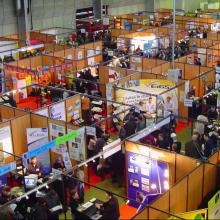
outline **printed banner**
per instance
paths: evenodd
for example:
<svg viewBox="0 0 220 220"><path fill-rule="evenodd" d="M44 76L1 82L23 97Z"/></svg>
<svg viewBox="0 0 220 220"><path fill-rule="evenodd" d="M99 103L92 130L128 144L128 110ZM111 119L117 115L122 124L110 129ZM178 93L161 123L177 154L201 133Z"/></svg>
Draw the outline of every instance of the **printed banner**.
<svg viewBox="0 0 220 220"><path fill-rule="evenodd" d="M78 129L78 135L77 137L73 139L68 142L69 150L69 154L71 159L78 161L84 161L86 159L85 144L85 127ZM73 131L70 129L68 129L68 133Z"/></svg>
<svg viewBox="0 0 220 220"><path fill-rule="evenodd" d="M59 137L63 137L64 136L66 132L65 131L65 127L63 126L58 125L51 123L49 123L50 135L50 140L54 140ZM56 147L52 148L51 150L56 153L61 154L67 152L67 147L65 142L63 143L61 143L59 142Z"/></svg>
<svg viewBox="0 0 220 220"><path fill-rule="evenodd" d="M36 149L45 144L48 143L49 140L48 135L48 129L46 128L27 128L27 137L28 151L30 151ZM37 156L38 161L42 163L43 167L44 174L48 175L51 171L50 160L50 155L49 150L47 150Z"/></svg>
<svg viewBox="0 0 220 220"><path fill-rule="evenodd" d="M53 119L64 121L66 121L65 105L65 103L64 102L60 102L60 103L55 104L49 107L50 118L51 117Z"/></svg>
<svg viewBox="0 0 220 220"><path fill-rule="evenodd" d="M0 143L2 144L4 152L5 151L11 153L13 153L13 149L11 137L11 131L10 126L7 126L0 128ZM4 158L6 158L10 156L9 154L5 153L4 154Z"/></svg>

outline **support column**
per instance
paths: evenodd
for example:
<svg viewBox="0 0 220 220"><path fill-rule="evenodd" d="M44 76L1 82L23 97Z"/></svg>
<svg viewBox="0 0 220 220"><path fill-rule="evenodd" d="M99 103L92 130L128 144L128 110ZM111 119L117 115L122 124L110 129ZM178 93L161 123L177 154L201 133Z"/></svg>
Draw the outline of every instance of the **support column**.
<svg viewBox="0 0 220 220"><path fill-rule="evenodd" d="M145 2L145 11L150 12L154 12L155 8L155 0L145 0L146 4Z"/></svg>
<svg viewBox="0 0 220 220"><path fill-rule="evenodd" d="M25 39L27 43L28 42L29 42L29 22L28 4L28 0L17 0L16 8L17 13L18 29L18 34L20 39Z"/></svg>
<svg viewBox="0 0 220 220"><path fill-rule="evenodd" d="M93 0L94 17L96 18L102 18L102 0Z"/></svg>

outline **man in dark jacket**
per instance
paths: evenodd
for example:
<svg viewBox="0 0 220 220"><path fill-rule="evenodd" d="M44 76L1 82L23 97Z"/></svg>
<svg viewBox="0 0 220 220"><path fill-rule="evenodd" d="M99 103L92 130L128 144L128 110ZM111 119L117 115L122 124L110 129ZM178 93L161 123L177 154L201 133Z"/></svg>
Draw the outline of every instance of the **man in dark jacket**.
<svg viewBox="0 0 220 220"><path fill-rule="evenodd" d="M127 121L124 127L126 134L126 138L134 134L136 130L137 126L136 122L135 121L133 116L130 116L129 119L129 121Z"/></svg>
<svg viewBox="0 0 220 220"><path fill-rule="evenodd" d="M204 151L204 155L207 159L210 155L211 157L212 151L213 153L214 147L215 147L213 142L211 138L210 138L208 133L205 133L203 137L204 141L204 146L203 153Z"/></svg>
<svg viewBox="0 0 220 220"><path fill-rule="evenodd" d="M120 216L119 206L117 198L113 196L111 192L106 192L107 198L109 200L102 205L98 204L96 204L96 208L100 210L102 215L102 219L104 220L105 219L118 220Z"/></svg>
<svg viewBox="0 0 220 220"><path fill-rule="evenodd" d="M200 159L202 156L200 143L199 145L198 135L197 134L193 134L192 136L192 140L186 143L185 146L185 155L196 159Z"/></svg>

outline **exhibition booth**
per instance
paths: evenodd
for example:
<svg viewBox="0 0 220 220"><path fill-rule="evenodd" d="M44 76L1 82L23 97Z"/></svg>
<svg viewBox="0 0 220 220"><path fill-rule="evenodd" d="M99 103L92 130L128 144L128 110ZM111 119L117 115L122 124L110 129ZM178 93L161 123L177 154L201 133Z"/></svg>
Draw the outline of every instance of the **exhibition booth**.
<svg viewBox="0 0 220 220"><path fill-rule="evenodd" d="M150 59L137 56L131 56L132 64L135 70L131 70L123 69L118 67L116 68L105 66L100 66L100 83L106 84L106 87L100 85L100 90L103 96L116 101L116 92L125 93L130 91L131 96L135 95L135 91L137 91L139 86L141 85L140 81L148 80L150 84L154 84L155 80L157 85L163 87L161 84L163 80L170 80L176 82L178 82L178 86L175 86L175 82L170 88L175 87L178 101L176 110L180 116L188 117L188 109L192 104L193 100L190 100L189 93L194 85L195 92L194 97L201 97L208 92L207 87L213 87L215 82L215 70L211 68L202 66L188 64L186 63L175 62L175 66L178 71L178 76L174 77L169 71L170 67L170 63L157 60L158 59ZM146 90L144 93L151 95L154 97L158 96L158 89L156 94L149 92L145 84L144 88ZM149 63L148 67L152 67L143 72L138 70L143 68L142 63L144 64ZM111 114L111 107L107 105L108 114ZM125 97L121 93L120 98L123 103ZM155 63L158 66L153 67L151 66ZM162 94L166 94L166 91L161 91ZM163 97L165 102L166 98L167 97ZM136 100L136 104L138 104L138 100ZM157 63L161 61L161 64ZM114 86L118 86L115 89ZM136 95L138 96L138 92Z"/></svg>
<svg viewBox="0 0 220 220"><path fill-rule="evenodd" d="M170 44L172 39L172 28L168 28L161 27L157 28L146 30L139 32L135 32L124 35L119 35L117 39L117 47L120 48L125 48L129 46L132 51L134 51L138 49L143 50L150 52L150 50L153 50L154 54L157 52L158 48L165 48L169 47ZM184 40L188 33L185 30L179 29L176 34L175 36L175 40Z"/></svg>
<svg viewBox="0 0 220 220"><path fill-rule="evenodd" d="M96 42L90 43L78 46L79 47L73 48L66 48L54 51L53 52L48 54L48 55L57 57L64 58L64 57L67 59L74 60L76 68L74 69L76 70L80 70L86 67L90 66L94 66L102 62L102 41L98 41Z"/></svg>
<svg viewBox="0 0 220 220"><path fill-rule="evenodd" d="M215 203L210 205L210 201L212 201L212 197L216 192L219 188L219 183L218 178L219 168L218 166L220 158L219 157L219 152L217 152L209 158L209 162L203 163L196 163L192 169L187 171L183 177L179 179L179 181L172 186L171 186L169 191L165 193L153 202L151 205L153 207L163 211L175 214L179 216L180 213L185 213L190 211L194 211L198 209L204 208L208 209L208 219L219 219L219 214L215 213L216 208L219 204L219 200L214 196ZM134 219L166 219L170 216L160 211L154 211L149 207L142 210ZM180 165L182 167L190 165L185 162L185 158ZM187 217L180 215L184 219L189 219Z"/></svg>
<svg viewBox="0 0 220 220"><path fill-rule="evenodd" d="M213 29L213 25L217 23L218 23L219 20L218 19L210 18L201 17L183 16L177 15L176 18L176 24L178 28L181 28L189 30L190 29L203 28L209 31L212 31Z"/></svg>
<svg viewBox="0 0 220 220"><path fill-rule="evenodd" d="M52 82L55 83L65 83L62 78L62 74L63 75L68 72L74 71L75 69L74 61L68 59L45 55L41 55L39 56L33 57L12 62L4 66L5 77L9 80L6 85L9 91L15 89L19 89L30 85L33 83L45 84L46 85Z"/></svg>

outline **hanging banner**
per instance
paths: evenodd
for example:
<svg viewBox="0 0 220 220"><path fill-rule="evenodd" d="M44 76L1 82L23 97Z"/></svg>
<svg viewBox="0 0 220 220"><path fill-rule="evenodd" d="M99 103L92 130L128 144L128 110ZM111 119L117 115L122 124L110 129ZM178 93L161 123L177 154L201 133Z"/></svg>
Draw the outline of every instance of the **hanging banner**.
<svg viewBox="0 0 220 220"><path fill-rule="evenodd" d="M48 129L46 128L27 128L27 137L28 151L31 151L38 148L43 145L47 143L48 143L49 139L48 134ZM50 159L50 155L49 150L47 150L37 156L38 161L42 163L43 167L43 173L47 175L51 172Z"/></svg>
<svg viewBox="0 0 220 220"><path fill-rule="evenodd" d="M65 127L63 126L58 125L51 123L49 123L50 135L50 140L55 140L56 144L56 147L52 148L51 150L56 153L61 154L67 152L67 148L66 143L61 141L58 139L58 141L54 139L56 139L59 138L63 138L63 136L64 136L66 132L65 131Z"/></svg>
<svg viewBox="0 0 220 220"><path fill-rule="evenodd" d="M73 139L68 142L69 150L69 154L71 159L73 160L80 161L84 161L86 159L85 144L85 127L78 129L78 135L77 137ZM68 129L68 133L73 131L72 130L72 129Z"/></svg>
<svg viewBox="0 0 220 220"><path fill-rule="evenodd" d="M213 199L209 200L208 205L208 219L220 219L220 191L219 191L211 198Z"/></svg>
<svg viewBox="0 0 220 220"><path fill-rule="evenodd" d="M0 128L0 143L2 144L4 152L5 151L11 153L13 153L13 149L11 137L11 131L10 126L7 126ZM5 153L4 154L4 158L6 158L10 156L9 154Z"/></svg>
<svg viewBox="0 0 220 220"><path fill-rule="evenodd" d="M65 105L65 103L64 102L60 102L60 103L55 104L49 107L50 118L51 117L53 119L64 121L66 121Z"/></svg>

